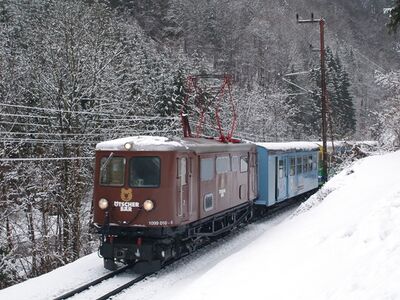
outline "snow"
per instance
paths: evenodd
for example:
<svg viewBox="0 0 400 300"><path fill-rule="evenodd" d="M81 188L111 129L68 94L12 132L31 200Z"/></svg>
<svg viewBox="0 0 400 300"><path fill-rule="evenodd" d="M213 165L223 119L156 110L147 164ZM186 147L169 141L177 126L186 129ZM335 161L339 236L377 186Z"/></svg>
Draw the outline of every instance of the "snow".
<svg viewBox="0 0 400 300"><path fill-rule="evenodd" d="M318 150L319 145L315 142L304 142L298 141L300 142L272 142L260 143L256 143L256 145L263 147L270 150L314 150L312 149Z"/></svg>
<svg viewBox="0 0 400 300"><path fill-rule="evenodd" d="M357 162L333 178L316 194L297 208L259 223L252 224L236 232L218 243L214 243L127 290L112 299L150 299L154 300L181 299L289 299L400 299L400 226L400 151L393 153L368 157ZM100 258L92 254L66 266L39 277L0 291L0 299L48 299L105 273Z"/></svg>
<svg viewBox="0 0 400 300"><path fill-rule="evenodd" d="M172 149L175 147L182 147L181 143L177 141L172 140L166 137L156 136L131 136L133 137L128 137L107 141L96 144L96 150L111 150L109 151L125 150L125 143L131 143L133 148L131 149L138 151L150 149L154 149L154 146L157 146L159 150L164 146L165 150Z"/></svg>

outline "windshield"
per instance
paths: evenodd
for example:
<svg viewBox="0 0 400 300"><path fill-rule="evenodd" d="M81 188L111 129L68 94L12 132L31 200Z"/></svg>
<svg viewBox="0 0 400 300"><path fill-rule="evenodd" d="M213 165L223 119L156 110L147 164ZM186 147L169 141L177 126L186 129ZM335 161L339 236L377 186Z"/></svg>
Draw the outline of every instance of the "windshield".
<svg viewBox="0 0 400 300"><path fill-rule="evenodd" d="M126 162L125 158L119 157L102 157L100 164L102 166L100 172L100 184L104 185L115 186L120 186L124 185L124 181L125 167Z"/></svg>
<svg viewBox="0 0 400 300"><path fill-rule="evenodd" d="M130 160L130 166L129 183L131 187L159 187L160 183L160 157L135 157Z"/></svg>

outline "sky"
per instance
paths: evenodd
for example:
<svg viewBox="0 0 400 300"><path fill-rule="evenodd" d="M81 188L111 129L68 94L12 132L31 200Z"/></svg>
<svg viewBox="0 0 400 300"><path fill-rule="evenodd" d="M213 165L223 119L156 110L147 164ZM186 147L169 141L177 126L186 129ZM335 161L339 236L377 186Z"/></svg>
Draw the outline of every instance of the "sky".
<svg viewBox="0 0 400 300"><path fill-rule="evenodd" d="M190 300L211 299L339 299L400 299L400 151L393 153L371 156L356 162L334 177L307 201L295 207L243 228L187 257L123 292L112 299L186 300L190 294ZM102 260L94 253L52 272L0 291L0 299L51 299L107 272L102 265ZM125 275L112 279L72 299L94 299L116 285L133 278L134 274L128 271Z"/></svg>

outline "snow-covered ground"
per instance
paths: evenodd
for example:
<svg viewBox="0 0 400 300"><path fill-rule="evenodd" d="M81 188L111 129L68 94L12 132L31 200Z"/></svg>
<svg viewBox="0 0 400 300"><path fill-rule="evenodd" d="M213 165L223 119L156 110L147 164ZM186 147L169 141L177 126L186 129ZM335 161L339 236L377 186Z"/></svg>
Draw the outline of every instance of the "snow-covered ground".
<svg viewBox="0 0 400 300"><path fill-rule="evenodd" d="M394 153L366 158L359 161L333 178L315 195L296 209L288 211L262 223L251 225L226 238L223 242L210 245L188 257L129 289L112 299L175 299L308 299L400 299L400 151ZM101 259L94 254L39 277L0 291L0 299L50 299L74 287L105 273ZM83 296L79 299L87 299L92 296Z"/></svg>

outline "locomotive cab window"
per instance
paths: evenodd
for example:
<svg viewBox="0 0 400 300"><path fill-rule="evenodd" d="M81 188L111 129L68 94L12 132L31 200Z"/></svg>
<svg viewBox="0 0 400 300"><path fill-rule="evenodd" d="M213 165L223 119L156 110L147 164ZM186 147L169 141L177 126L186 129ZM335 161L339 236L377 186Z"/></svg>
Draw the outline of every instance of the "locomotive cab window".
<svg viewBox="0 0 400 300"><path fill-rule="evenodd" d="M160 175L161 171L160 166L160 157L135 157L130 160L129 179L129 183L131 187L160 187Z"/></svg>
<svg viewBox="0 0 400 300"><path fill-rule="evenodd" d="M247 172L248 170L248 158L247 156L243 156L241 157L240 158L240 172Z"/></svg>
<svg viewBox="0 0 400 300"><path fill-rule="evenodd" d="M126 162L125 158L119 157L103 157L100 162L100 184L110 186L122 186L124 183L125 166Z"/></svg>

